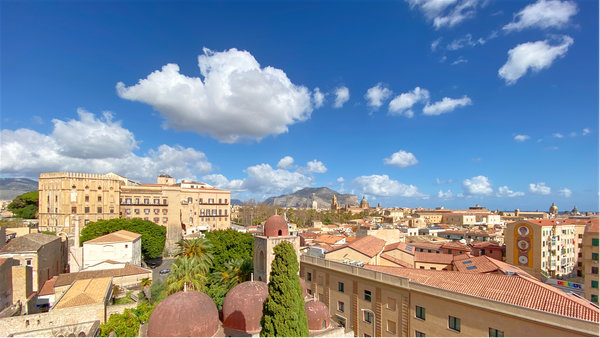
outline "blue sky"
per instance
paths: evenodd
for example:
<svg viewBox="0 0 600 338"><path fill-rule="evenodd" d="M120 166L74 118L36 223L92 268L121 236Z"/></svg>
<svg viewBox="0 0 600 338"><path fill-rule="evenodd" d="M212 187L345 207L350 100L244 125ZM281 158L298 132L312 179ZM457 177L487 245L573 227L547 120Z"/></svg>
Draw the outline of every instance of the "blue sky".
<svg viewBox="0 0 600 338"><path fill-rule="evenodd" d="M232 191L233 198L260 200L308 186L327 186L340 192L367 195L368 201L388 206L463 208L477 203L493 209L545 210L555 201L560 209L598 210L598 1L492 1L450 0L282 2L226 1L150 1L6 1L1 2L1 119L0 176L37 178L42 171L115 172L143 182L153 182L158 174L203 181Z"/></svg>

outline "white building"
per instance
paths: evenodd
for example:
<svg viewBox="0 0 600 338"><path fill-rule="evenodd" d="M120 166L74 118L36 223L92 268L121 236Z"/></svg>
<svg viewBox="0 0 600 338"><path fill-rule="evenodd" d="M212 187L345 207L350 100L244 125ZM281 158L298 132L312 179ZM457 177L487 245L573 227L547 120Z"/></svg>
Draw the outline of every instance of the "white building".
<svg viewBox="0 0 600 338"><path fill-rule="evenodd" d="M124 230L120 230L88 241L83 243L83 270L89 267L108 260L123 263L129 263L137 266L141 266L141 235L139 234Z"/></svg>

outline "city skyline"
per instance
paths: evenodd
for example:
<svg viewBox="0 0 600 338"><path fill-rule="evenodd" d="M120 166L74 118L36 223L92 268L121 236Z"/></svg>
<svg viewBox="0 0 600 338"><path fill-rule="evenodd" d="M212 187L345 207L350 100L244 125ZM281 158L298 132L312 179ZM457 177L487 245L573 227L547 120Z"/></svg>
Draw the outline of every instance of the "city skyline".
<svg viewBox="0 0 600 338"><path fill-rule="evenodd" d="M307 187L326 186L341 193L352 193L384 206L465 208L476 203L494 210L545 210L555 201L561 210L598 210L598 3L593 1L421 1L376 2L175 2L2 2L2 116L0 176L38 178L41 172L66 171L100 173L114 172L142 182L154 182L159 174L205 182L232 192L232 198L261 200Z"/></svg>

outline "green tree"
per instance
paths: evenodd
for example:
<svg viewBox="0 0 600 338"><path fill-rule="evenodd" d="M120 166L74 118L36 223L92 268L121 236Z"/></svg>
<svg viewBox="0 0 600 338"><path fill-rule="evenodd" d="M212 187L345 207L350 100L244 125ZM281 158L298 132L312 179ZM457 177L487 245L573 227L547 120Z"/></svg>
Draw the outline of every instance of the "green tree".
<svg viewBox="0 0 600 338"><path fill-rule="evenodd" d="M39 195L37 189L36 191L28 192L18 196L7 206L8 210L9 210L13 213L15 217L20 218L29 219L33 219L37 218L38 208L38 201Z"/></svg>
<svg viewBox="0 0 600 338"><path fill-rule="evenodd" d="M251 274L253 271L253 261L250 259L235 259L225 263L223 271L217 271L213 272L212 277L212 283L222 285L227 291L227 292L240 283L250 280Z"/></svg>
<svg viewBox="0 0 600 338"><path fill-rule="evenodd" d="M81 232L80 241L81 245L86 241L114 232L120 230L125 230L137 233L142 235L141 242L142 255L146 258L153 258L160 257L164 249L166 234L166 228L150 221L146 221L136 218L129 220L118 218L117 219L103 220L88 223Z"/></svg>
<svg viewBox="0 0 600 338"><path fill-rule="evenodd" d="M169 295L185 289L190 290L194 290L204 292L206 287L206 284L208 280L207 275L207 267L201 262L199 257L190 257L181 255L171 264L171 270L166 281L166 291Z"/></svg>
<svg viewBox="0 0 600 338"><path fill-rule="evenodd" d="M305 304L302 294L302 289L298 274L299 266L294 248L289 242L282 242L274 247L274 258L268 286L269 294L263 306L263 316L261 319L261 331L260 336L265 337L306 337L309 335L307 318L305 311Z"/></svg>
<svg viewBox="0 0 600 338"><path fill-rule="evenodd" d="M207 272L209 271L212 265L213 256L212 253L212 245L207 239L203 238L196 238L194 239L182 239L177 243L180 249L176 256L184 256L190 258L197 258L197 262L202 265L202 269Z"/></svg>
<svg viewBox="0 0 600 338"><path fill-rule="evenodd" d="M113 332L119 337L137 337L139 332L139 327L142 322L147 322L156 305L157 304L152 305L146 302L142 302L132 309L127 309L121 314L113 314L106 323L100 325L101 332L100 336L104 337L108 337L111 332Z"/></svg>
<svg viewBox="0 0 600 338"><path fill-rule="evenodd" d="M242 233L229 229L230 230L218 231L213 231L206 233L206 237L212 249L213 259L213 265L210 272L220 271L224 271L226 263L232 260L240 259L244 260L253 258L253 249L254 239L251 233Z"/></svg>

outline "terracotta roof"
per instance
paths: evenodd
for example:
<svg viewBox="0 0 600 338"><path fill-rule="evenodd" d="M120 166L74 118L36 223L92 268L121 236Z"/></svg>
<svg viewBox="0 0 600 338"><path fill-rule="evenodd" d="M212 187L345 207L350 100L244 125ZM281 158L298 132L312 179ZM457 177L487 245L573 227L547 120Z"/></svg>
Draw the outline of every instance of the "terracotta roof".
<svg viewBox="0 0 600 338"><path fill-rule="evenodd" d="M408 243L415 248L431 250L439 250L442 244L442 243L422 242L415 242L411 243Z"/></svg>
<svg viewBox="0 0 600 338"><path fill-rule="evenodd" d="M346 238L343 236L339 236L333 235L323 234L314 239L313 243L314 242L319 242L327 244L334 244Z"/></svg>
<svg viewBox="0 0 600 338"><path fill-rule="evenodd" d="M415 262L431 263L438 264L445 264L450 265L455 257L451 254L435 253L419 252L415 252Z"/></svg>
<svg viewBox="0 0 600 338"><path fill-rule="evenodd" d="M343 245L332 251L334 251L349 247L371 258L375 256L381 252L385 245L385 241L374 236L369 235L355 240L348 244Z"/></svg>
<svg viewBox="0 0 600 338"><path fill-rule="evenodd" d="M306 239L313 239L318 237L319 235L315 233L300 233L297 235Z"/></svg>
<svg viewBox="0 0 600 338"><path fill-rule="evenodd" d="M404 267L412 268L413 266L414 265L407 262L405 262L392 256L387 254L381 254L381 259L384 259L393 263L401 266Z"/></svg>
<svg viewBox="0 0 600 338"><path fill-rule="evenodd" d="M137 233L132 232L125 230L120 230L115 232L86 241L84 244L111 243L127 242L131 242L136 240L142 236Z"/></svg>
<svg viewBox="0 0 600 338"><path fill-rule="evenodd" d="M355 236L350 236L346 237L346 242L348 243L353 241L357 239L356 238Z"/></svg>
<svg viewBox="0 0 600 338"><path fill-rule="evenodd" d="M59 300L57 304L52 308L56 309L86 305L104 302L106 294L112 283L112 277L105 277L103 278L99 278L80 280L76 281L65 293Z"/></svg>
<svg viewBox="0 0 600 338"><path fill-rule="evenodd" d="M411 243L397 242L390 244L386 245L383 251L384 252L390 251L393 250L398 250L414 255L415 251L415 247L411 245L413 244Z"/></svg>
<svg viewBox="0 0 600 338"><path fill-rule="evenodd" d="M465 244L464 244L457 242L446 242L448 243L443 243L441 247L443 249L451 249L469 251L470 253L470 247Z"/></svg>
<svg viewBox="0 0 600 338"><path fill-rule="evenodd" d="M365 265L365 268L402 277L408 278L411 282L482 298L490 300L565 316L593 322L599 322L599 309L587 301L531 278L515 275L485 274L473 274L455 271L431 270L391 267L385 266Z"/></svg>
<svg viewBox="0 0 600 338"><path fill-rule="evenodd" d="M53 276L53 277L45 282L44 283L40 291L39 292L39 296L49 295L54 294L54 286L57 279L57 276Z"/></svg>
<svg viewBox="0 0 600 338"><path fill-rule="evenodd" d="M598 218L591 220L590 225L587 226L585 230L585 232L594 232L598 233L599 231L599 222Z"/></svg>
<svg viewBox="0 0 600 338"><path fill-rule="evenodd" d="M126 264L124 268L118 269L96 270L84 271L72 273L67 273L59 275L55 284L55 287L70 285L74 281L78 280L94 278L111 277L116 277L129 276L133 275L151 273L152 271L148 269L143 268L129 264Z"/></svg>
<svg viewBox="0 0 600 338"><path fill-rule="evenodd" d="M0 253L11 253L25 251L37 251L43 246L56 240L61 240L60 237L45 234L41 233L31 233L23 236L17 237L11 240L1 249L0 248Z"/></svg>
<svg viewBox="0 0 600 338"><path fill-rule="evenodd" d="M311 246L311 247L322 248L326 250L328 252L335 250L333 246L323 243L318 243L320 244L312 245Z"/></svg>

